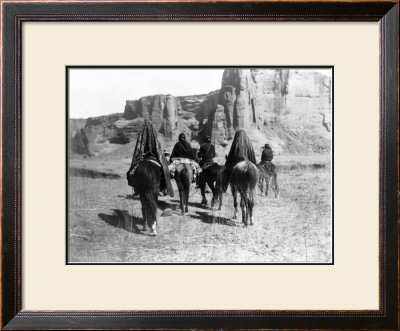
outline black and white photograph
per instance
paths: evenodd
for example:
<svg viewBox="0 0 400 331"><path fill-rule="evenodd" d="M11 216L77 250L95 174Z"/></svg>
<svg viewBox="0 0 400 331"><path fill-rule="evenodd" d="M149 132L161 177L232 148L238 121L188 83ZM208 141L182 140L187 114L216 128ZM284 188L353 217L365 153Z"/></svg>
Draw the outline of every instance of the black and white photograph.
<svg viewBox="0 0 400 331"><path fill-rule="evenodd" d="M334 221L333 208L333 152L334 72L332 66L186 67L113 67L69 66L66 70L67 162L67 214L66 233L67 264L333 264Z"/></svg>

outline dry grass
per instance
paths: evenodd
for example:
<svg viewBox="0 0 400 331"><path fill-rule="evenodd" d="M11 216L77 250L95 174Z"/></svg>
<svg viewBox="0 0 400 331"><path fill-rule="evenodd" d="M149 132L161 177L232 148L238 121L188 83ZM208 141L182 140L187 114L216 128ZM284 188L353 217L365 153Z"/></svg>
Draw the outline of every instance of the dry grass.
<svg viewBox="0 0 400 331"><path fill-rule="evenodd" d="M142 226L141 206L139 201L132 198L132 192L124 178L116 179L70 177L69 247L69 262L173 263L226 263L330 263L332 258L331 187L331 171L329 165L329 158L312 156L306 159L299 157L281 157L274 162L280 166L279 181L281 192L279 199L258 195L254 215L254 226L247 228L242 226L239 211L239 219L232 222L233 204L230 193L225 194L222 210L218 211L202 208L200 193L192 188L190 200L189 214L184 216L180 214L177 191L174 198L160 198L160 205L158 221L158 237L151 237L141 232ZM172 216L166 217L161 216L162 210L172 208ZM211 201L211 193L206 196Z"/></svg>

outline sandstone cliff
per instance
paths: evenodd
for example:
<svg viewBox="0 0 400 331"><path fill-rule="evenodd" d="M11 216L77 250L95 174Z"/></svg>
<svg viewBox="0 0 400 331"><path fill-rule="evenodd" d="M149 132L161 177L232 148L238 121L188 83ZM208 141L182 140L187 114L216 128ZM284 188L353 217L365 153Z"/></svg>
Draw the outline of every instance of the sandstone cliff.
<svg viewBox="0 0 400 331"><path fill-rule="evenodd" d="M331 103L331 78L318 72L309 70L267 69L226 69L223 74L221 88L219 95L219 104L224 107L224 120L220 123L206 128L207 133L212 135L216 143L229 141L236 129L244 129L261 145L267 142L271 143L277 151L302 152L317 152L330 149L332 108ZM215 112L216 119L210 118L209 121L220 121L221 115L221 109ZM225 137L220 135L225 130ZM224 125L224 130L220 127Z"/></svg>
<svg viewBox="0 0 400 331"><path fill-rule="evenodd" d="M180 132L185 132L195 145L201 142L206 135L211 135L213 141L219 149L228 148L236 130L245 129L258 149L267 142L271 144L276 152L301 153L322 153L330 150L331 140L331 78L316 71L296 69L225 69L221 81L221 89L207 94L188 96L156 95L143 97L138 100L127 100L124 113L98 117L85 120L71 120L70 131L72 152L87 155L107 153L123 145L134 141L144 119L150 119L161 140L166 147L172 146Z"/></svg>

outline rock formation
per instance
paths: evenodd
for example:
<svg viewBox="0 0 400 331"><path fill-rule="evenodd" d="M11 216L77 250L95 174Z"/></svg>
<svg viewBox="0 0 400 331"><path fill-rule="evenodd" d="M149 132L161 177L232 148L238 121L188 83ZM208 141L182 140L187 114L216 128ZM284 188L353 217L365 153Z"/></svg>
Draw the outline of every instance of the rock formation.
<svg viewBox="0 0 400 331"><path fill-rule="evenodd" d="M128 120L139 118L149 119L152 123L156 131L162 133L168 138L172 139L178 126L178 114L181 108L179 104L172 95L155 95L153 96L143 97L136 101L127 100L124 113L124 118Z"/></svg>
<svg viewBox="0 0 400 331"><path fill-rule="evenodd" d="M269 142L276 151L299 152L318 152L330 149L331 132L331 78L316 71L303 69L225 69L221 82L221 89L207 94L188 96L156 95L143 97L138 100L127 100L124 113L80 120L70 119L71 150L76 153L90 155L102 149L102 144L118 145L134 141L144 119L149 119L162 140L169 145L176 141L177 135L184 131L188 137L201 143L206 135L211 135L215 144L224 148L230 143L237 128L246 130L257 146Z"/></svg>
<svg viewBox="0 0 400 331"><path fill-rule="evenodd" d="M89 149L89 142L84 128L79 129L81 130L76 131L72 138L71 139L70 149L75 153L83 155L90 156L92 155Z"/></svg>
<svg viewBox="0 0 400 331"><path fill-rule="evenodd" d="M225 107L225 111L230 121L229 126L235 130L239 128L246 129L254 129L263 130L265 123L265 118L271 111L275 111L278 108L282 108L284 99L288 90L289 69L226 69L223 75L221 91L220 92L220 103Z"/></svg>
<svg viewBox="0 0 400 331"><path fill-rule="evenodd" d="M226 121L226 138L230 140L233 136L235 129L239 127L237 115L237 111L235 110L236 94L236 88L231 85L223 85L219 95L220 103L223 107L225 113Z"/></svg>
<svg viewBox="0 0 400 331"><path fill-rule="evenodd" d="M214 145L220 145L224 147L228 145L228 142L227 137L230 137L229 125L228 124L227 117L224 106L220 105L219 104L216 108L214 115L214 120L212 126L212 141Z"/></svg>

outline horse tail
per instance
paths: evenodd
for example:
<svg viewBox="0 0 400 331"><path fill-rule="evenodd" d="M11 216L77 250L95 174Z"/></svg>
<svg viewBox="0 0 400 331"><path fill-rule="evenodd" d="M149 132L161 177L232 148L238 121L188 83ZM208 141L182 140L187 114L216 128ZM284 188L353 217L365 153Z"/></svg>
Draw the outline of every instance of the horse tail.
<svg viewBox="0 0 400 331"><path fill-rule="evenodd" d="M148 198L148 208L149 216L148 223L150 227L152 223L152 222L156 221L157 209L158 193L150 193L150 191L146 197Z"/></svg>
<svg viewBox="0 0 400 331"><path fill-rule="evenodd" d="M141 194L140 195L140 199L142 207L142 212L144 220L147 224L147 225L151 227L154 222L157 221L157 202L158 198L157 195L149 191Z"/></svg>
<svg viewBox="0 0 400 331"><path fill-rule="evenodd" d="M160 185L161 171L159 167L150 162L143 161L138 167L133 175L132 181L135 192L139 194L142 206L142 211L143 217L145 221L150 227L154 221L156 221L157 210L157 206L158 194L160 190Z"/></svg>
<svg viewBox="0 0 400 331"><path fill-rule="evenodd" d="M249 182L249 198L251 204L252 202L253 206L255 201L256 188L259 181L259 172L257 168L254 164L250 164L249 162L248 174Z"/></svg>
<svg viewBox="0 0 400 331"><path fill-rule="evenodd" d="M133 182L133 186L135 190L138 194L146 194L148 191L154 194L158 194L160 187L161 171L159 167L151 162L145 161L138 165L138 167L133 175L132 182Z"/></svg>
<svg viewBox="0 0 400 331"><path fill-rule="evenodd" d="M182 167L181 171L177 172L176 176L176 180L178 187L179 191L182 192L181 197L183 205L186 206L188 202L190 187L191 182L191 178L189 170L186 165Z"/></svg>
<svg viewBox="0 0 400 331"><path fill-rule="evenodd" d="M223 193L226 193L228 187L230 183L230 174L226 166L222 165L219 169L217 173L216 180L216 188L221 191L221 195Z"/></svg>
<svg viewBox="0 0 400 331"><path fill-rule="evenodd" d="M182 169L177 175L179 178L180 179L179 182L182 186L183 190L184 188L185 190L190 188L190 175L189 171L187 167L183 167Z"/></svg>

